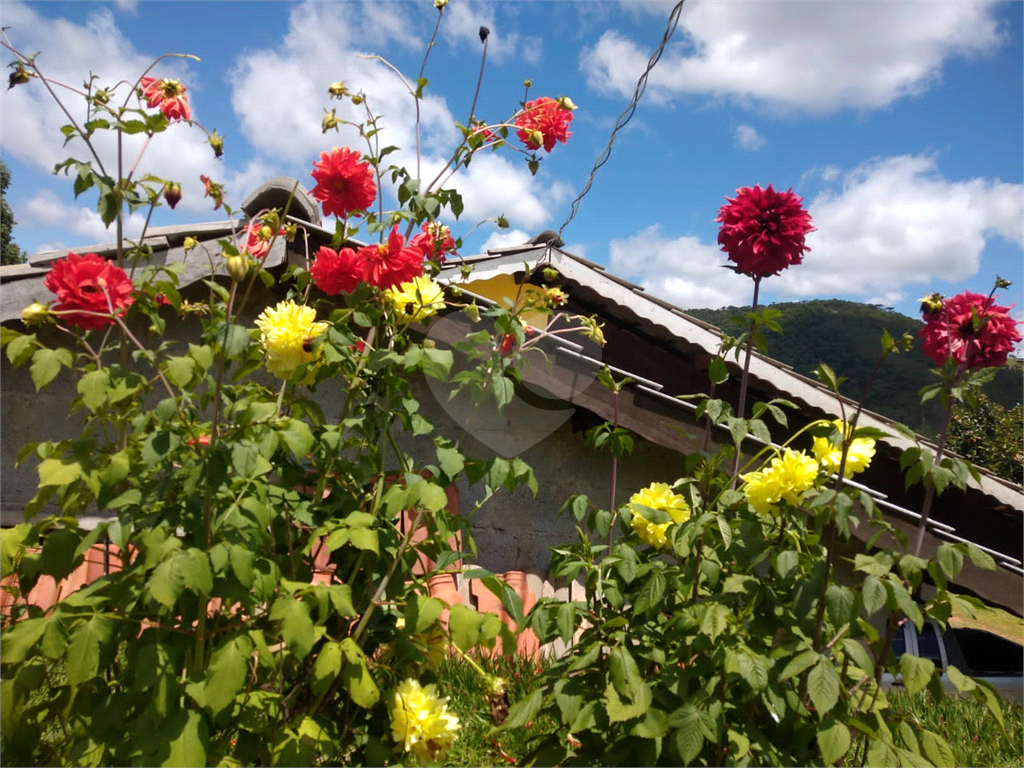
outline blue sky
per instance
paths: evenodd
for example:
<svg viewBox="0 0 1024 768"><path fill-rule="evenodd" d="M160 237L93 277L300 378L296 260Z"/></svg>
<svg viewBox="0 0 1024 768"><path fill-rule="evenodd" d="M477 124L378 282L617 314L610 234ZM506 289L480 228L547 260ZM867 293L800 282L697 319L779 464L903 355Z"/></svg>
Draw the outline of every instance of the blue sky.
<svg viewBox="0 0 1024 768"><path fill-rule="evenodd" d="M739 186L772 184L802 194L818 228L804 264L765 282L761 295L770 302L833 297L888 305L915 315L917 298L935 289L947 295L967 288L986 293L997 272L1015 283L1001 298L1021 308L1024 201L1023 4L962 0L951 2L758 2L691 0L638 108L564 236L568 248L684 307L721 306L749 301L750 282L723 269L714 220L722 200ZM384 119L387 142L403 148L392 157L414 165L414 103L393 73L358 54L380 54L414 79L437 15L431 0L395 3L161 2L5 2L0 17L12 43L23 52L41 51L38 64L49 76L78 86L91 70L108 83L137 75L161 52L193 53L203 61L161 63L155 74L180 78L188 87L195 119L226 136L226 158L216 161L199 131L176 125L149 147L140 168L181 182L186 195L176 211L157 211L155 224L213 221L220 215L202 195L200 173L224 182L235 205L255 186L275 175L291 175L311 187L311 162L333 146L359 146L351 134L320 133L329 83L338 79L366 92ZM463 235L482 219L505 214L512 230L484 223L467 238L463 253L524 241L543 229L560 227L665 27L672 2L484 2L450 0L425 74L430 82L423 108L424 166L439 168L457 141L451 121L467 119L479 64L479 25L489 26L492 36L477 116L496 123L518 108L524 78L533 78L531 97L569 95L577 105L570 141L545 157L535 178L518 152L479 156L454 182L466 198L466 211L452 229ZM18 221L14 238L28 250L108 241L88 192L75 202L69 179L49 173L63 157L86 155L81 144L61 148L63 117L37 82L3 94L0 150L15 179L7 193Z"/></svg>

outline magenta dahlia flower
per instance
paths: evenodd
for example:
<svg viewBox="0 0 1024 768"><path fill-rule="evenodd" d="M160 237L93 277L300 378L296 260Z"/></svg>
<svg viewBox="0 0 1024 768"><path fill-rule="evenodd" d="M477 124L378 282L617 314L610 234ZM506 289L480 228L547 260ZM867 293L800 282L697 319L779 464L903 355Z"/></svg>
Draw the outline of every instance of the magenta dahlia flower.
<svg viewBox="0 0 1024 768"><path fill-rule="evenodd" d="M766 190L759 186L739 188L735 198L726 198L730 203L721 207L716 221L721 223L718 241L740 272L755 277L775 275L791 265L801 263L803 252L811 250L805 244L805 236L813 230L810 214L801 206L802 200L790 190L784 193L776 192L770 184Z"/></svg>
<svg viewBox="0 0 1024 768"><path fill-rule="evenodd" d="M969 370L988 367L1001 367L1005 364L1009 353L1022 338L1017 328L1018 323L1009 317L1008 312L1012 307L997 306L993 299L968 291L943 301L942 310L926 313L926 326L919 331L923 350L939 367L951 358L959 365Z"/></svg>

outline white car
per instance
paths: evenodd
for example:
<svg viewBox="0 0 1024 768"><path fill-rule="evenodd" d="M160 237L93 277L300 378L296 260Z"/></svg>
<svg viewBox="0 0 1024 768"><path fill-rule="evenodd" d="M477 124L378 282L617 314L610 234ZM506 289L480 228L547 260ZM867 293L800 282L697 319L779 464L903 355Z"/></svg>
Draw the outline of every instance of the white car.
<svg viewBox="0 0 1024 768"><path fill-rule="evenodd" d="M898 630L893 638L892 651L897 658L908 652L918 657L930 659L943 672L941 680L947 693L956 694L958 690L945 671L951 664L967 676L981 679L991 684L1005 700L1020 703L1024 702L1024 646L983 630L951 627L944 632L935 622L927 621L920 632L909 619ZM903 689L902 676L885 673L882 678L882 686L886 689Z"/></svg>

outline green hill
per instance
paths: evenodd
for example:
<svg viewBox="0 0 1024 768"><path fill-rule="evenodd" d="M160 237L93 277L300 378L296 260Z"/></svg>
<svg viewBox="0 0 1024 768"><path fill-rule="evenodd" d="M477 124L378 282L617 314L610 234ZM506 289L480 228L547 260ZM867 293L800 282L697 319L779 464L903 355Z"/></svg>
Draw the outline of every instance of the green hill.
<svg viewBox="0 0 1024 768"><path fill-rule="evenodd" d="M916 339L923 322L881 307L833 299L775 304L771 306L782 313L778 320L784 334L766 333L769 355L792 366L799 373L812 376L819 362L825 362L847 380L840 385L842 394L859 401L871 370L877 361L881 350L880 341L884 328L897 340L904 332L910 332ZM902 422L923 434L933 436L937 433L940 415L936 400L922 407L918 395L919 389L936 380L930 372L933 362L921 352L919 341L911 351L893 356L886 360L867 400L867 407L888 417ZM1020 361L1011 360L1011 366L1000 370L984 391L990 399L1009 409L1021 402L1024 383ZM742 324L734 323L732 318L750 308L729 308L687 310L688 314L715 325L734 336L742 332Z"/></svg>

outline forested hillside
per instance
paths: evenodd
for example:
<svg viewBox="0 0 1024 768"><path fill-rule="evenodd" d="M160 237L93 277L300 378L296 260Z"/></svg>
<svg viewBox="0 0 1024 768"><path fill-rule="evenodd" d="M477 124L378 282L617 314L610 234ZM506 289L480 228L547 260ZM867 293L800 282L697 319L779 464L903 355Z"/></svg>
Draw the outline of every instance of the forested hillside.
<svg viewBox="0 0 1024 768"><path fill-rule="evenodd" d="M848 380L841 384L841 393L856 400L860 398L869 375L880 354L880 340L884 328L896 339L908 330L917 342L911 351L893 356L886 360L867 400L868 408L904 423L923 434L934 436L938 429L939 415L937 400L923 407L919 402L918 391L936 379L929 373L933 362L921 352L916 332L924 325L920 321L877 306L838 300L816 300L771 305L782 313L778 319L784 334L766 333L769 355L792 366L798 372L811 377L819 362L825 362ZM1012 359L1010 366L999 371L994 380L984 387L990 400L1009 408L1021 402L1024 379L1020 362ZM690 315L714 324L728 333L738 336L743 327L731 319L750 308L731 307L717 310L705 309L686 310Z"/></svg>

